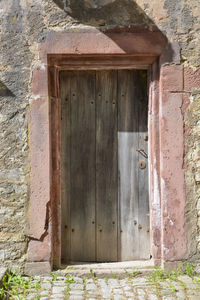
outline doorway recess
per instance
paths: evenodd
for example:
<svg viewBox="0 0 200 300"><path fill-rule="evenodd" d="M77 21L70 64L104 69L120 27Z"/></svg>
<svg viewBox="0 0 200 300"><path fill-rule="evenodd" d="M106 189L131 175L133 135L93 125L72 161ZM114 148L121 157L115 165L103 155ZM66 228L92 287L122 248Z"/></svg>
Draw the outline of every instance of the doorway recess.
<svg viewBox="0 0 200 300"><path fill-rule="evenodd" d="M61 264L62 246L62 238L61 176L61 106L59 74L63 71L122 70L148 70L149 87L148 102L148 151L150 222L150 252L155 263L172 264L185 258L187 250L187 244L185 222L185 188L183 164L184 150L183 119L180 109L183 97L183 69L180 64L178 43L170 44L156 26L152 26L150 30L144 26L129 26L129 27L106 29L102 31L97 28L79 28L76 32L72 29L61 32L49 32L45 40L38 45L40 64L35 65L32 77L32 99L34 99L30 105L30 136L31 188L29 207L29 234L30 238L26 268L31 271L40 269L48 272L54 267L59 268Z"/></svg>
<svg viewBox="0 0 200 300"><path fill-rule="evenodd" d="M61 71L59 76L61 109L61 193L62 229L61 233L62 245L62 260L66 262L73 261L98 261L96 262L150 259L149 199L148 190L148 121L147 70L118 69L120 70L101 70Z"/></svg>

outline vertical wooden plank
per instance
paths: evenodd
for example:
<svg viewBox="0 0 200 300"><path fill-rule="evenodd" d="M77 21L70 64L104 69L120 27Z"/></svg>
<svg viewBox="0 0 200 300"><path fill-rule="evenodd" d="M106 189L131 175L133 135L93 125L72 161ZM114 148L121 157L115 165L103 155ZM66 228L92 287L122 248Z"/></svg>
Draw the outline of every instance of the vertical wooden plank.
<svg viewBox="0 0 200 300"><path fill-rule="evenodd" d="M148 171L148 156L147 158L148 152L148 119L147 121L148 115L148 108L147 85L147 72L143 70L137 70L137 76L136 80L137 90L138 115L139 119L138 126L138 133L139 149L144 149L144 153L139 153L139 161L143 161L146 165L144 169L139 168L138 173L139 179L138 177L139 185L139 219L139 239L140 259L150 259L150 236L149 229L150 231L149 216L149 206Z"/></svg>
<svg viewBox="0 0 200 300"><path fill-rule="evenodd" d="M96 206L97 238L97 261L117 261L117 226L118 220L117 218L118 202L117 155L117 71L96 71L96 97L97 101L96 110Z"/></svg>
<svg viewBox="0 0 200 300"><path fill-rule="evenodd" d="M51 199L54 200L51 208L53 213L52 216L52 232L55 236L52 242L52 249L54 257L53 262L54 267L60 267L61 261L61 226L60 222L61 218L61 188L60 190L61 183L60 176L61 168L60 170L61 160L60 137L60 126L61 110L60 103L58 98L51 97L51 137L51 158L52 162L51 167L51 177L53 173L53 177L51 179ZM47 211L48 213L48 206Z"/></svg>
<svg viewBox="0 0 200 300"><path fill-rule="evenodd" d="M71 261L95 261L95 71L76 71L71 79L71 162L71 199L70 203L71 219Z"/></svg>
<svg viewBox="0 0 200 300"><path fill-rule="evenodd" d="M120 70L118 73L118 153L119 175L119 193L120 215L120 229L121 233L120 242L121 247L120 251L121 255L120 259L123 261L138 259L140 255L139 250L138 216L138 192L139 194L138 185L138 153L136 150L138 147L138 117L136 93L137 87L135 81L136 75L136 71L128 70Z"/></svg>
<svg viewBox="0 0 200 300"><path fill-rule="evenodd" d="M148 153L147 148L148 143L146 140L147 134L147 92L146 71L134 70L123 70L118 72L118 144L119 152L118 156L119 162L119 193L120 209L121 235L120 241L121 245L121 260L148 259L150 250L149 227L149 218L148 181L148 158L143 156ZM141 170L138 164L141 160L147 167ZM136 149L144 149L143 155Z"/></svg>
<svg viewBox="0 0 200 300"><path fill-rule="evenodd" d="M61 219L62 217L61 226L61 259L63 263L70 261L70 101L71 103L70 94L70 83L72 72L68 71L62 71L60 74L60 89L61 111Z"/></svg>

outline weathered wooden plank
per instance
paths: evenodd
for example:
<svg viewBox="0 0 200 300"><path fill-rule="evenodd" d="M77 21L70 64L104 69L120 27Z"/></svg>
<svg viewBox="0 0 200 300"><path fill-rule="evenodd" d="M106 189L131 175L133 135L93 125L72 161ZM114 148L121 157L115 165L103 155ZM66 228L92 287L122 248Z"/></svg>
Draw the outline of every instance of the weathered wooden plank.
<svg viewBox="0 0 200 300"><path fill-rule="evenodd" d="M140 226L139 233L139 239L140 259L150 259L150 236L149 229L150 231L149 216L149 202L148 179L148 157L146 157L145 152L148 156L148 127L147 123L148 113L148 108L147 85L147 71L137 70L138 75L136 79L137 91L138 115L139 119L138 128L139 136L138 134L139 149L144 149L144 153L141 152L139 155L139 161L143 161L146 167L142 169L140 167L138 171L139 181L138 179L139 185L139 216L138 218Z"/></svg>
<svg viewBox="0 0 200 300"><path fill-rule="evenodd" d="M149 211L148 200L148 166L144 169L140 169L138 164L141 159L147 166L147 158L144 157L136 150L140 148L147 152L147 141L144 141L147 135L147 97L146 93L147 89L145 78L147 72L138 70L119 71L118 76L118 97L119 101L118 116L118 143L119 153L118 157L119 161L119 197L120 205L121 239L121 260L145 259L149 259L149 219L148 215Z"/></svg>
<svg viewBox="0 0 200 300"><path fill-rule="evenodd" d="M120 220L121 234L120 243L121 247L120 251L121 255L120 260L124 261L129 260L138 259L140 256L139 242L138 241L139 237L138 226L138 192L139 194L138 185L138 153L136 150L138 147L138 115L136 93L137 87L135 81L137 75L137 71L125 70L120 70L118 73L118 147L119 181L119 192L120 214Z"/></svg>
<svg viewBox="0 0 200 300"><path fill-rule="evenodd" d="M71 133L70 137L71 141L71 165L70 169L71 173L71 199L70 203L71 223L71 261L95 261L95 195L95 71L79 71L74 73L74 75L71 81Z"/></svg>
<svg viewBox="0 0 200 300"><path fill-rule="evenodd" d="M51 97L50 102L50 108L49 106L51 117L51 124L53 125L51 129L51 174L53 174L53 178L51 178L51 196L52 202L47 204L51 204L51 210L53 213L52 218L52 222L55 224L52 228L52 235L55 235L55 237L52 241L52 250L55 255L54 264L55 267L59 267L61 258L60 256L61 234L61 226L60 222L61 218L61 188L60 190L61 183L60 174L61 170L60 168L61 162L60 135L60 131L61 123L60 125L61 114L60 103L57 98ZM48 206L47 211L48 213Z"/></svg>
<svg viewBox="0 0 200 300"><path fill-rule="evenodd" d="M70 130L70 104L71 100L70 93L70 84L72 72L68 71L64 71L60 73L60 90L61 112L61 219L62 217L61 226L61 258L62 262L66 262L70 261L70 241L71 237L70 236L71 232L70 227Z"/></svg>
<svg viewBox="0 0 200 300"><path fill-rule="evenodd" d="M118 204L117 154L117 71L96 71L96 99L97 103L96 108L96 211L97 233L97 261L117 261L117 226L118 220L117 216Z"/></svg>

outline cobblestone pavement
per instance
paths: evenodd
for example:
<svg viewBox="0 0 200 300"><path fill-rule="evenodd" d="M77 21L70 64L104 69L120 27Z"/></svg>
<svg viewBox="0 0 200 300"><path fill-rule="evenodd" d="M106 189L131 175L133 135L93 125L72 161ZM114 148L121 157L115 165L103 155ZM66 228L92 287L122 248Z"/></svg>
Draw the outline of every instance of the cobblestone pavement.
<svg viewBox="0 0 200 300"><path fill-rule="evenodd" d="M125 299L148 300L161 300L183 299L200 300L200 281L199 277L190 278L189 276L183 275L178 277L175 281L168 279L159 282L151 280L149 276L137 277L128 276L122 279L114 278L98 278L93 276L85 277L78 277L70 275L62 276L58 276L54 275L54 276L39 277L35 276L33 282L40 282L40 288L31 290L26 299L42 300L51 299L70 299L79 300L86 299L90 300L97 299L111 299L116 300Z"/></svg>

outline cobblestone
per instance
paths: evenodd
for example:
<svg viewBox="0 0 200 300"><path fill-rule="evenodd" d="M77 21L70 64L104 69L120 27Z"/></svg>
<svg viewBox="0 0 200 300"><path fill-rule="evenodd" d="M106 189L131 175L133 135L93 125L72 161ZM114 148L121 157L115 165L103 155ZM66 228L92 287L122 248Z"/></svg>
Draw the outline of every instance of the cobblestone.
<svg viewBox="0 0 200 300"><path fill-rule="evenodd" d="M41 284L41 288L45 290L50 290L51 288L51 283L49 282L42 282Z"/></svg>
<svg viewBox="0 0 200 300"><path fill-rule="evenodd" d="M38 290L30 290L30 293L26 296L25 300L34 299L48 300L46 299L55 300L74 300L82 300L86 299L91 300L95 299L128 300L135 300L133 299L142 300L200 300L200 278L198 277L193 279L185 275L179 277L174 281L168 279L157 282L151 281L151 279L147 277L140 277L132 278L128 277L123 279L114 278L107 278L89 277L85 278L69 276L60 276L53 279L50 277L40 277L40 284L41 288ZM32 282L36 282L39 278L34 278Z"/></svg>
<svg viewBox="0 0 200 300"><path fill-rule="evenodd" d="M88 284L86 284L86 290L88 291L92 290L96 290L97 288L98 287L94 284L90 283Z"/></svg>

